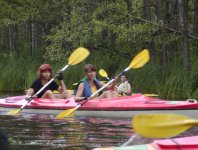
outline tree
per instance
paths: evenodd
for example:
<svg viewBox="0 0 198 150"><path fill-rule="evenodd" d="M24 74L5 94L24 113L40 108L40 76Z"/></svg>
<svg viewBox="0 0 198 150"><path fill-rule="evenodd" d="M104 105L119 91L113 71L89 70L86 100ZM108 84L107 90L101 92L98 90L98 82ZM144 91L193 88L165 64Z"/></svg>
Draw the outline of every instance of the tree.
<svg viewBox="0 0 198 150"><path fill-rule="evenodd" d="M189 50L189 43L187 35L188 35L187 26L187 4L189 3L186 3L186 0L178 0L179 14L179 18L180 26L182 34L183 44L183 52L184 64L184 68L186 72L189 72L190 68Z"/></svg>

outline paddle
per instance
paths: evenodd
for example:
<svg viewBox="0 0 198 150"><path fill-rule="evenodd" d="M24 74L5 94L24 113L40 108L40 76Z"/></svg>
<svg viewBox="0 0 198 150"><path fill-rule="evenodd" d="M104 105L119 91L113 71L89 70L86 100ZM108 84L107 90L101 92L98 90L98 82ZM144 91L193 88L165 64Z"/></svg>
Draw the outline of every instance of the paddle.
<svg viewBox="0 0 198 150"><path fill-rule="evenodd" d="M198 120L192 119L186 116L175 114L139 114L134 116L132 122L132 126L135 131L142 136L150 138L167 138L175 136L181 133L195 125L198 125Z"/></svg>
<svg viewBox="0 0 198 150"><path fill-rule="evenodd" d="M103 77L104 77L109 80L109 78L105 70L104 69L100 69L99 72L99 74Z"/></svg>
<svg viewBox="0 0 198 150"><path fill-rule="evenodd" d="M105 77L109 82L110 78L108 76L107 72L103 69L101 69L100 68L99 73L102 77ZM116 88L118 88L117 85ZM123 94L125 95L124 92Z"/></svg>
<svg viewBox="0 0 198 150"><path fill-rule="evenodd" d="M72 53L69 57L68 60L68 64L64 67L62 68L60 72L62 72L66 70L69 66L70 65L75 65L79 63L89 56L90 53L89 52L87 49L81 47L79 48L78 48L73 52ZM21 108L14 110L9 111L7 114L11 115L15 115L19 114L22 110L33 98L33 97L32 95L29 99L28 97L28 102L21 107ZM54 80L58 75L57 73L53 78L44 85L35 95L37 95L43 91L53 80L54 82Z"/></svg>
<svg viewBox="0 0 198 150"><path fill-rule="evenodd" d="M120 77L123 73L124 72L126 72L132 68L139 68L143 66L149 61L150 55L148 50L146 49L142 50L139 54L138 53L135 57L131 62L127 68L125 69L120 73L119 72L118 77ZM98 90L89 97L87 97L83 100L85 100L83 103L79 104L75 107L64 111L58 114L58 115L55 117L59 119L67 117L72 117L75 111L84 104L91 98L93 97L105 88L115 80L116 79L111 79L111 80Z"/></svg>
<svg viewBox="0 0 198 150"><path fill-rule="evenodd" d="M155 94L144 94L144 96L155 97L159 97L159 95Z"/></svg>

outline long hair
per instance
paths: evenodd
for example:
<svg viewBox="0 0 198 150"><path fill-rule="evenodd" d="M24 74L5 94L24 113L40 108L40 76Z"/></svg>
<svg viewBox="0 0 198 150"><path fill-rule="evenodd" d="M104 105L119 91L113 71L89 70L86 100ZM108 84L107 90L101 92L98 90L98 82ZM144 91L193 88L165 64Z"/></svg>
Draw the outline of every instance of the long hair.
<svg viewBox="0 0 198 150"><path fill-rule="evenodd" d="M52 78L52 69L50 65L48 64L43 64L39 67L38 72L38 78L41 79L42 77L42 72L47 71L51 72L50 73L50 78Z"/></svg>

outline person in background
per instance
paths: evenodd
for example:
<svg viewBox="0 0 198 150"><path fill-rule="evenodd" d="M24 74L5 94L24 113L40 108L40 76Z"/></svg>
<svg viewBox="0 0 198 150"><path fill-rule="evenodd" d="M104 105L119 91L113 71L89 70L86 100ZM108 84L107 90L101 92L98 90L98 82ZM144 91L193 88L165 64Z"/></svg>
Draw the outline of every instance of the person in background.
<svg viewBox="0 0 198 150"><path fill-rule="evenodd" d="M27 97L33 96L34 97L42 98L55 99L55 98L60 99L67 98L71 97L70 93L67 90L65 84L63 80L63 76L62 73L58 72L59 75L58 75L57 79L59 80L60 86L54 81L51 82L42 92L37 95L34 94L37 93L52 77L52 69L50 65L48 64L43 64L39 67L38 72L38 79L35 80L30 87L27 93ZM52 92L55 90L59 91L60 94L56 94L56 95Z"/></svg>
<svg viewBox="0 0 198 150"><path fill-rule="evenodd" d="M82 79L78 84L77 90L75 96L76 94L75 99L76 101L80 101L84 99L85 97L89 97L90 96L94 93L104 85L105 84L96 79L96 70L92 64L89 64L85 66L85 78ZM115 77L115 81L110 85L106 87L106 91L104 91L103 93L99 93L93 98L109 98L118 97L118 94L115 88L117 77Z"/></svg>
<svg viewBox="0 0 198 150"><path fill-rule="evenodd" d="M132 90L130 82L128 81L127 80L126 74L123 73L121 76L121 83L118 87L119 94L126 95L131 95Z"/></svg>

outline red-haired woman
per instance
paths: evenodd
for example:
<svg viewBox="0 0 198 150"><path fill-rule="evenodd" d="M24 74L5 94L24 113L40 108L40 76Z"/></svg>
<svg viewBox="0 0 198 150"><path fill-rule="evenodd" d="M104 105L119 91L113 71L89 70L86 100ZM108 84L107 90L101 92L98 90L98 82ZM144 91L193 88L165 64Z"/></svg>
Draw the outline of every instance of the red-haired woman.
<svg viewBox="0 0 198 150"><path fill-rule="evenodd" d="M60 74L58 77L59 83L60 81L60 86L54 81L49 84L42 92L37 95L36 96L36 97L41 98L47 98L51 99L58 98L67 98L71 97L71 96L67 90L65 84L63 80L63 77L61 73ZM30 87L27 93L27 96L35 96L34 94L40 90L52 77L52 69L50 65L48 64L43 64L39 67L38 72L38 79L35 80ZM53 94L53 91L56 90L60 92L61 93L57 95Z"/></svg>
<svg viewBox="0 0 198 150"><path fill-rule="evenodd" d="M85 66L85 78L84 78L79 82L78 87L76 93L75 101L79 101L83 100L84 97L88 97L92 95L91 94L95 93L96 91L104 85L105 84L101 82L96 79L96 70L92 64L89 64ZM118 92L116 91L115 86L117 78L116 76L115 80L116 79L111 85L107 86L106 91L102 92L104 93L100 93L94 98L98 97L99 98L111 98L116 97L118 96Z"/></svg>

